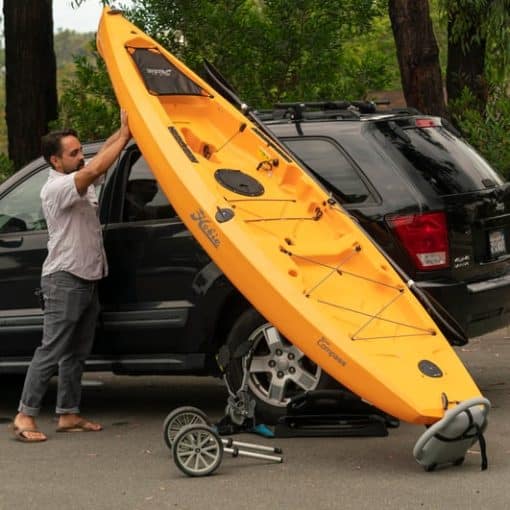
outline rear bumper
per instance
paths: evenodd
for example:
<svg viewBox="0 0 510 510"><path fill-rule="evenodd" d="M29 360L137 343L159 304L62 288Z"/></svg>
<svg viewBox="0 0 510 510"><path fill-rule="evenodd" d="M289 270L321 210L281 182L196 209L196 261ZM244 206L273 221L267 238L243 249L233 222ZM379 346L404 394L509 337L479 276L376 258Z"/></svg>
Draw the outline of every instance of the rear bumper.
<svg viewBox="0 0 510 510"><path fill-rule="evenodd" d="M468 284L464 283L453 283L417 282L418 286L429 293L444 306L447 311L455 318L464 330L469 338L479 336L507 326L510 322L510 273L503 276L486 281Z"/></svg>

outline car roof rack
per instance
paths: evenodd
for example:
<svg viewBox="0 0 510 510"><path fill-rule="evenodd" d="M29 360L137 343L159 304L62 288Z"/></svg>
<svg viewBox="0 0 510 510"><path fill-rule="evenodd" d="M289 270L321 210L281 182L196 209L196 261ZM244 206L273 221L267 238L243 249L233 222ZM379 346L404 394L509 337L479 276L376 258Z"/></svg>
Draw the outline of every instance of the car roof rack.
<svg viewBox="0 0 510 510"><path fill-rule="evenodd" d="M402 107L393 109L378 109L378 105L389 105L389 100L367 101L354 101L336 100L334 101L292 102L284 102L276 103L272 109L267 109L257 110L256 113L260 120L265 121L276 121L286 119L295 122L300 122L304 120L350 119L358 119L363 115L377 114L392 115L416 115L421 113L413 108Z"/></svg>

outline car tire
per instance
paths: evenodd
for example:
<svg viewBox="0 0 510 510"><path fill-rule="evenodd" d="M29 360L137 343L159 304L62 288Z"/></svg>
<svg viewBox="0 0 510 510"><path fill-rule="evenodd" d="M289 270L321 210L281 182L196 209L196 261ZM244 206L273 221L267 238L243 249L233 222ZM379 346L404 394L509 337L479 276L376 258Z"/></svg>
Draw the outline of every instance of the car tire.
<svg viewBox="0 0 510 510"><path fill-rule="evenodd" d="M254 342L253 354L248 369L248 382L249 392L256 402L255 413L257 422L270 425L276 423L278 419L286 414L286 406L290 399L301 392L328 388L339 387L337 383L301 352L298 348L294 346L273 326L252 307L241 314L234 324L227 338L227 343L231 358L226 374L229 385L234 392L240 387L242 380L242 359L233 356L237 349L247 342Z"/></svg>

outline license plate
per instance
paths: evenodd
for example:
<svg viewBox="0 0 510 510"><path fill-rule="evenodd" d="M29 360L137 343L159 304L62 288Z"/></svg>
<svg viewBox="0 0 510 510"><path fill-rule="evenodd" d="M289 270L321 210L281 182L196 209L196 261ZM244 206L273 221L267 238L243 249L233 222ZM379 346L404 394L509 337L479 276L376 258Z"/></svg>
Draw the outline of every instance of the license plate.
<svg viewBox="0 0 510 510"><path fill-rule="evenodd" d="M497 257L501 255L506 253L506 245L504 232L501 230L497 230L489 233L489 240L491 256L493 257Z"/></svg>

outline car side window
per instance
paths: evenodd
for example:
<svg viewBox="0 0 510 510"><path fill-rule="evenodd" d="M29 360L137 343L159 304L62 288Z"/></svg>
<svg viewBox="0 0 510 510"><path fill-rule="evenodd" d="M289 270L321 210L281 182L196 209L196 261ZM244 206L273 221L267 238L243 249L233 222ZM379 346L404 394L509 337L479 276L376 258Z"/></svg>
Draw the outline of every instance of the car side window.
<svg viewBox="0 0 510 510"><path fill-rule="evenodd" d="M173 218L177 216L175 211L162 191L157 181L151 172L144 158L138 152L132 155L134 161L129 171L129 175L126 184L123 209L123 222L129 222L144 221Z"/></svg>
<svg viewBox="0 0 510 510"><path fill-rule="evenodd" d="M296 139L284 139L284 143L307 165L322 184L334 193L342 203L351 204L374 203L376 200L354 165L345 155L337 145L328 139L307 137Z"/></svg>
<svg viewBox="0 0 510 510"><path fill-rule="evenodd" d="M24 232L46 230L47 228L41 205L40 193L41 189L48 177L47 167L30 176L0 199L0 233L20 232Z"/></svg>

